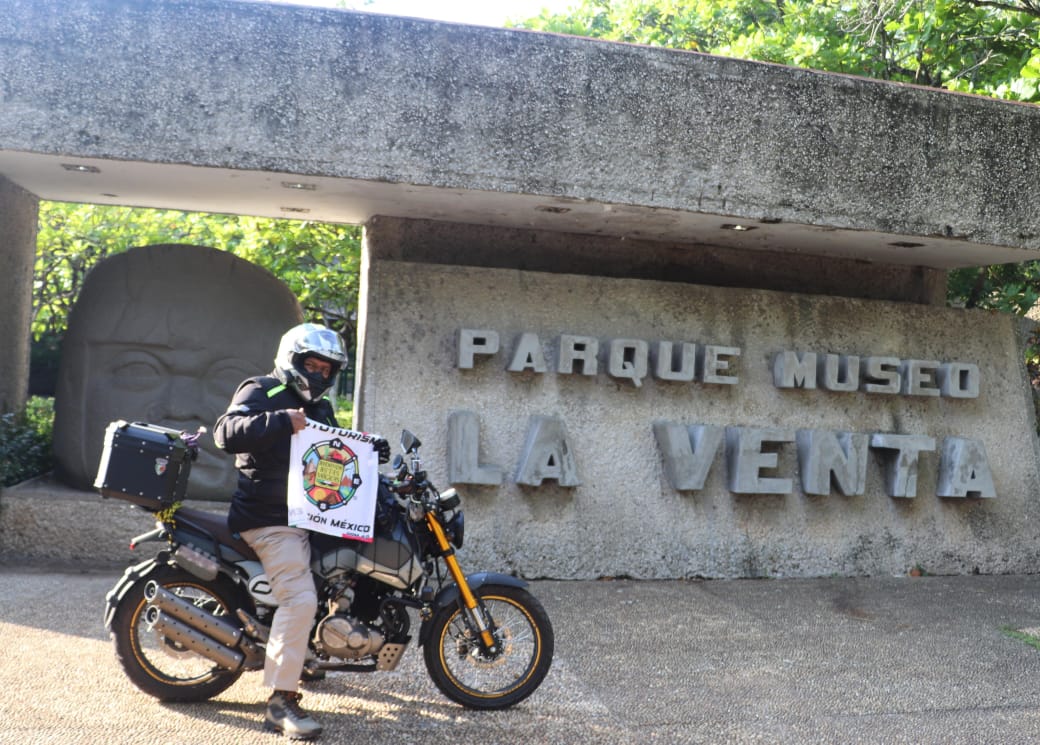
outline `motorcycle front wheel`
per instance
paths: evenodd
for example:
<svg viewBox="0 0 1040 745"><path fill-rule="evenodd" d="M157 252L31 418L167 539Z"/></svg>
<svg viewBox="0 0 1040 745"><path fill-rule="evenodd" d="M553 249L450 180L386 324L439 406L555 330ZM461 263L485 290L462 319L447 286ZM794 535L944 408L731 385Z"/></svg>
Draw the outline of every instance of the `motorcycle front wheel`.
<svg viewBox="0 0 1040 745"><path fill-rule="evenodd" d="M117 607L112 620L111 633L118 661L134 685L145 693L165 702L194 702L210 699L228 688L241 676L241 671L231 673L148 627L144 614L148 604L143 593L149 580L153 580L168 591L215 615L229 615L236 606L236 590L231 584L220 580L204 582L188 572L169 566L161 566L130 589Z"/></svg>
<svg viewBox="0 0 1040 745"><path fill-rule="evenodd" d="M430 631L423 651L425 664L433 682L444 695L463 706L478 709L503 709L522 701L537 689L547 674L552 661L554 646L553 630L545 610L531 594L522 589L508 586L485 585L475 591L481 612L495 639L496 650L490 653L484 649L475 631L467 622L465 611L455 604L439 610L430 621Z"/></svg>

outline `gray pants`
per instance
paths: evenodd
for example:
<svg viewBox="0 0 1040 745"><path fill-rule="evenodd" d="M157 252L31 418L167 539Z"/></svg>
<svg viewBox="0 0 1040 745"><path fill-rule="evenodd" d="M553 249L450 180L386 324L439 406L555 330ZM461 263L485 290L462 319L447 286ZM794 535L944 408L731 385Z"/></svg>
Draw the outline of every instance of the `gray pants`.
<svg viewBox="0 0 1040 745"><path fill-rule="evenodd" d="M317 606L317 598L310 568L309 532L303 529L284 526L273 526L243 531L241 536L258 554L278 605L271 627L264 667L264 684L276 690L296 691L306 656L309 636Z"/></svg>

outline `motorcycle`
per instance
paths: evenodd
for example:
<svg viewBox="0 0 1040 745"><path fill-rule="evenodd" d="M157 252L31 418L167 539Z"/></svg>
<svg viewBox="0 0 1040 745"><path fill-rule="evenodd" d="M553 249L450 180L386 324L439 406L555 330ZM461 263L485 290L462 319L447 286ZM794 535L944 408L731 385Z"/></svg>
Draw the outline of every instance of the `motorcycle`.
<svg viewBox="0 0 1040 745"><path fill-rule="evenodd" d="M464 521L460 495L452 488L440 493L428 479L419 452L420 440L406 430L401 436L402 455L394 456L391 475L380 474L374 537L370 543L312 534L312 570L319 598L305 671L394 671L409 643L412 612L419 617L418 642L429 677L447 698L468 708L491 710L507 708L527 698L539 687L550 669L554 647L553 629L546 611L520 578L498 573L463 574L455 553L463 545ZM270 621L276 608L264 570L252 549L227 528L225 516L176 505L155 512L156 529L132 540L131 548L153 540L166 543L156 556L128 568L106 597L105 624L124 672L139 690L162 701L192 702L212 698L231 686L245 672L262 668ZM189 453L197 451L197 435L183 434Z"/></svg>

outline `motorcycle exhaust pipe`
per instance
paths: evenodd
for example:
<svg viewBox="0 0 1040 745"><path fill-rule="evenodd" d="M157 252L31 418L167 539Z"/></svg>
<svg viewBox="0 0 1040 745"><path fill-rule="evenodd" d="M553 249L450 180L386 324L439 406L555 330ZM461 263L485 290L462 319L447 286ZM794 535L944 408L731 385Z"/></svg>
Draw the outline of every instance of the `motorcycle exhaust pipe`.
<svg viewBox="0 0 1040 745"><path fill-rule="evenodd" d="M144 598L152 606L156 607L175 619L206 637L215 640L228 647L235 648L243 637L243 629L225 620L203 610L189 601L166 590L153 580L148 583L144 590Z"/></svg>
<svg viewBox="0 0 1040 745"><path fill-rule="evenodd" d="M210 660L222 668L235 672L241 668L244 658L242 654L212 639L165 613L158 606L151 605L147 608L145 616L149 629L159 632L168 640L176 643Z"/></svg>

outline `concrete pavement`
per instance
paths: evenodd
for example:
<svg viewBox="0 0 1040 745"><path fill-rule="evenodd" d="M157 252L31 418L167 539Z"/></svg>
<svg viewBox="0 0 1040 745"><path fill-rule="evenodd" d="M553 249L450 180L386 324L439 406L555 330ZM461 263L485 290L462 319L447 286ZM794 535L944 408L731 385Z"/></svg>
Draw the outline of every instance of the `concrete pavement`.
<svg viewBox="0 0 1040 745"><path fill-rule="evenodd" d="M310 687L303 702L326 726L322 742L365 743L954 743L1024 743L1040 741L1040 652L1029 645L1029 632L1040 627L1040 576L962 576L952 577L792 580L536 582L531 585L553 619L557 644L553 668L542 687L524 703L507 712L470 712L444 699L427 678L418 649L410 648L396 672L367 675L338 674ZM9 564L0 567L0 743L81 745L281 742L282 738L261 732L261 675L251 672L214 701L190 705L162 705L135 690L119 669L101 624L104 594L120 574L118 569L69 573Z"/></svg>

